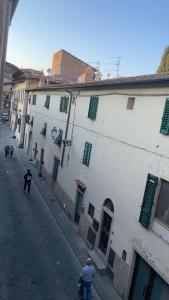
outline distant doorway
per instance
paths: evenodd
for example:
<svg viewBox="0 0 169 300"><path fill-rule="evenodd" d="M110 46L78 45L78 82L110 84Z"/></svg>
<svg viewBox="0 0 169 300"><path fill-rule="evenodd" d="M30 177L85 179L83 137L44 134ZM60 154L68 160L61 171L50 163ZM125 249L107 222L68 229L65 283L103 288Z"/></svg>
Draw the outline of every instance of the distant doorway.
<svg viewBox="0 0 169 300"><path fill-rule="evenodd" d="M52 177L56 182L57 179L58 169L60 161L57 157L54 157L53 168L52 173Z"/></svg>
<svg viewBox="0 0 169 300"><path fill-rule="evenodd" d="M103 218L101 231L100 238L99 247L101 251L105 254L106 254L107 250L108 243L109 239L110 231L112 220L112 219L104 210L103 213Z"/></svg>
<svg viewBox="0 0 169 300"><path fill-rule="evenodd" d="M82 193L79 191L77 191L76 202L75 216L74 220L77 225L79 225L81 213L82 212L83 198L83 193Z"/></svg>
<svg viewBox="0 0 169 300"><path fill-rule="evenodd" d="M42 177L43 173L44 159L44 150L45 149L41 148L40 158L39 171L39 177Z"/></svg>

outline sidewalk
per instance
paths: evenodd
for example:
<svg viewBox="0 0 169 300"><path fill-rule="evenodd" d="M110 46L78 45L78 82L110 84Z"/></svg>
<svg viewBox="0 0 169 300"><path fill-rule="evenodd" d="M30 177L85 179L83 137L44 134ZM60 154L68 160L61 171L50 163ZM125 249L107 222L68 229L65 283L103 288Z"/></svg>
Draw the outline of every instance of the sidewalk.
<svg viewBox="0 0 169 300"><path fill-rule="evenodd" d="M37 169L35 168L29 160L24 150L18 148L15 139L10 142L15 145L15 154L18 159L25 169L30 168L33 176L33 182L38 188L41 195L50 211L55 219L61 230L79 261L82 266L84 265L88 256L88 249L83 239L79 235L77 226L73 222L69 220L63 209L59 204L55 196L44 180L38 177ZM96 273L94 280L94 286L98 294L102 300L121 300L121 298L116 292L113 288L111 279L109 277L106 272L101 274L98 270Z"/></svg>

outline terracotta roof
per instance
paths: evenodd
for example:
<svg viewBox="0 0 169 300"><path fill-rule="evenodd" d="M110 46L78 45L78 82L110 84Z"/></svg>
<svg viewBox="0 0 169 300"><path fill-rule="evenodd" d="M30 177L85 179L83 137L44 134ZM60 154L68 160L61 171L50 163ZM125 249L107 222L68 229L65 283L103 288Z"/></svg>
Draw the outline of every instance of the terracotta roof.
<svg viewBox="0 0 169 300"><path fill-rule="evenodd" d="M169 88L169 73L164 73L160 74L152 74L136 76L128 77L121 77L103 80L97 81L88 82L80 83L62 83L56 86L45 87L37 90L42 90L53 89L60 90L69 89L76 90L80 89L89 90L98 89L129 88L144 87L148 87L157 86L155 87L162 86L168 86Z"/></svg>

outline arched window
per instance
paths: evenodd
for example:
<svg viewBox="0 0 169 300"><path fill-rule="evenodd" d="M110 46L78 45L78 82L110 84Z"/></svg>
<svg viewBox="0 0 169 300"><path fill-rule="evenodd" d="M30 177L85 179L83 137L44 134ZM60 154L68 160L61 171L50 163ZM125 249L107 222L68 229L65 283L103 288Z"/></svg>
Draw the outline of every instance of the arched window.
<svg viewBox="0 0 169 300"><path fill-rule="evenodd" d="M104 202L104 205L103 206L108 208L110 211L114 213L114 206L112 200L108 198L106 198Z"/></svg>

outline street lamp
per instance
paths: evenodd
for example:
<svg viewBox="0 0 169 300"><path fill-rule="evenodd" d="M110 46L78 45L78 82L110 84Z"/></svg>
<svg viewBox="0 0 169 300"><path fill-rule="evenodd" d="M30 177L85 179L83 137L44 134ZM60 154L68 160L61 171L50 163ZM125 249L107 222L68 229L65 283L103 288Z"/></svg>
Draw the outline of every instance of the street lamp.
<svg viewBox="0 0 169 300"><path fill-rule="evenodd" d="M57 136L57 130L55 126L54 126L52 130L51 131L51 135L53 140L55 140Z"/></svg>

